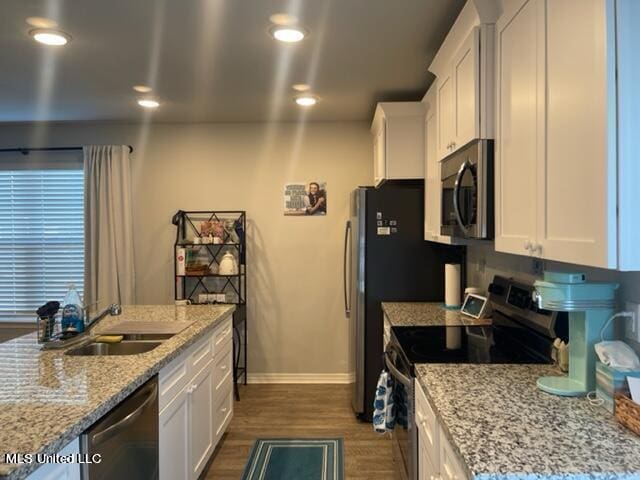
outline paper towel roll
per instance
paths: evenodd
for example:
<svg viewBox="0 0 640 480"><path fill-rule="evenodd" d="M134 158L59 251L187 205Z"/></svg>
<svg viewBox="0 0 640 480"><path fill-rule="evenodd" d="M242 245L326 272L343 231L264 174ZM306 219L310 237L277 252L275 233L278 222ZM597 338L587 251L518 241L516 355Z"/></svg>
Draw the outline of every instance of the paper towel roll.
<svg viewBox="0 0 640 480"><path fill-rule="evenodd" d="M461 268L460 264L445 264L445 307L461 307L461 293L460 289L461 281Z"/></svg>

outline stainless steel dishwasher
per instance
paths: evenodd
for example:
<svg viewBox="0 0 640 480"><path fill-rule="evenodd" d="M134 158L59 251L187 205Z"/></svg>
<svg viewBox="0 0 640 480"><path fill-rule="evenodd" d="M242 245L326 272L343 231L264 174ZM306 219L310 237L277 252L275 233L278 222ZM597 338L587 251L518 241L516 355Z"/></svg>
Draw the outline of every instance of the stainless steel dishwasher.
<svg viewBox="0 0 640 480"><path fill-rule="evenodd" d="M148 381L82 434L81 439L81 451L90 457L98 453L101 457L100 463L82 464L82 480L118 480L129 478L138 480L157 479L159 467L158 442L158 388L157 375Z"/></svg>

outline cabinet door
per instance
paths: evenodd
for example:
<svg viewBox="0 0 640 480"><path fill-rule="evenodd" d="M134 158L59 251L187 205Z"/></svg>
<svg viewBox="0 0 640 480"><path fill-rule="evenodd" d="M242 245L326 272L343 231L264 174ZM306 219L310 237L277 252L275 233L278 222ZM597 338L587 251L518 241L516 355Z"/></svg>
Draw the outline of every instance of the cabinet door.
<svg viewBox="0 0 640 480"><path fill-rule="evenodd" d="M386 125L383 123L380 129L377 133L374 140L374 185L377 186L386 179Z"/></svg>
<svg viewBox="0 0 640 480"><path fill-rule="evenodd" d="M547 2L546 9L547 24L546 67L547 88L546 115L546 161L539 164L538 179L538 217L537 240L542 249L536 253L545 258L576 264L616 268L616 205L615 106L609 103L615 101L615 47L613 37L615 30L613 24L608 25L608 3L601 0L564 0Z"/></svg>
<svg viewBox="0 0 640 480"><path fill-rule="evenodd" d="M190 458L191 478L196 479L206 464L215 446L214 415L214 398L213 361L211 361L194 379L190 389L189 423L190 427Z"/></svg>
<svg viewBox="0 0 640 480"><path fill-rule="evenodd" d="M443 480L465 480L467 476L460 462L456 456L451 445L450 445L441 429L440 440L440 478Z"/></svg>
<svg viewBox="0 0 640 480"><path fill-rule="evenodd" d="M430 459L425 442L423 442L423 435L420 429L418 431L419 437L418 442L419 448L418 446L419 451L418 464L419 480L432 480L436 478L439 474L439 468L433 465L432 461Z"/></svg>
<svg viewBox="0 0 640 480"><path fill-rule="evenodd" d="M431 111L427 113L425 124L425 240L436 240L440 233L441 201L440 165L437 156L436 142L437 128L436 122L437 118L435 112Z"/></svg>
<svg viewBox="0 0 640 480"><path fill-rule="evenodd" d="M76 463L71 463L67 464L63 463L45 463L27 477L27 480L80 480L81 476L80 465ZM79 441L77 438L72 441L59 452L60 456L69 455L76 455L80 453Z"/></svg>
<svg viewBox="0 0 640 480"><path fill-rule="evenodd" d="M452 146L454 139L454 93L453 78L450 74L437 79L437 151L439 160L447 156L452 150Z"/></svg>
<svg viewBox="0 0 640 480"><path fill-rule="evenodd" d="M455 55L452 68L454 92L453 137L453 151L463 146L475 138L480 138L480 87L479 83L480 75L480 61L479 30L476 26Z"/></svg>
<svg viewBox="0 0 640 480"><path fill-rule="evenodd" d="M495 247L497 251L519 254L530 254L528 247L534 242L536 234L536 200L537 196L536 179L537 165L544 160L544 79L542 70L544 65L544 0L527 0L518 4L512 2L510 11L505 11L496 26L497 36L497 139L495 145L496 162L495 185L496 224Z"/></svg>
<svg viewBox="0 0 640 480"><path fill-rule="evenodd" d="M190 386L187 386L177 394L174 398L159 414L159 480L189 479L191 473L189 454L189 395L188 391Z"/></svg>

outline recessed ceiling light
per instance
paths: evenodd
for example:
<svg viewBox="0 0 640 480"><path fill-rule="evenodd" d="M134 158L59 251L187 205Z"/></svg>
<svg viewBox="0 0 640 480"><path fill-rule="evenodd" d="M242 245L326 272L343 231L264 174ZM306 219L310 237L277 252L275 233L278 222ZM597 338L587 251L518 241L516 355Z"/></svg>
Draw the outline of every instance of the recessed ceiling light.
<svg viewBox="0 0 640 480"><path fill-rule="evenodd" d="M293 15L285 13L276 13L269 17L270 21L275 25L284 26L294 25L298 22L298 18Z"/></svg>
<svg viewBox="0 0 640 480"><path fill-rule="evenodd" d="M160 105L158 101L151 99L138 99L137 102L139 106L150 109L154 109L158 107Z"/></svg>
<svg viewBox="0 0 640 480"><path fill-rule="evenodd" d="M271 29L271 34L276 40L287 43L295 43L300 41L304 39L306 35L305 31L297 27L276 27Z"/></svg>
<svg viewBox="0 0 640 480"><path fill-rule="evenodd" d="M58 30L48 29L34 29L28 33L38 42L46 45L53 46L62 46L67 44L71 38L67 33Z"/></svg>
<svg viewBox="0 0 640 480"><path fill-rule="evenodd" d="M315 96L311 95L302 95L295 97L295 102L300 106L307 107L315 105L318 102L319 98Z"/></svg>
<svg viewBox="0 0 640 480"><path fill-rule="evenodd" d="M43 17L29 17L25 20L28 25L36 28L40 28L49 29L54 28L58 26L57 22L51 19Z"/></svg>
<svg viewBox="0 0 640 480"><path fill-rule="evenodd" d="M133 85L133 90L140 93L148 93L152 91L152 88L146 85L135 85L134 87Z"/></svg>
<svg viewBox="0 0 640 480"><path fill-rule="evenodd" d="M292 88L297 91L302 92L310 90L310 85L302 83L298 83L300 84L296 84L292 85Z"/></svg>

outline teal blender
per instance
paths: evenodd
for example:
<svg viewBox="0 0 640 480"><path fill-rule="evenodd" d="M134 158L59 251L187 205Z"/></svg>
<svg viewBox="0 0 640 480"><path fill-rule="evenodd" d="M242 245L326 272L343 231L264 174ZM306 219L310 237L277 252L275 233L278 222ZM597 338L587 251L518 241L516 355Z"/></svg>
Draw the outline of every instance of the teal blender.
<svg viewBox="0 0 640 480"><path fill-rule="evenodd" d="M584 274L572 273L544 272L543 280L534 281L534 299L540 308L553 311L569 312L569 376L547 376L537 379L537 385L542 391L561 396L582 396L595 389L595 368L596 356L594 345L600 341L600 332L614 312L615 304L615 292L619 285L615 283L588 283Z"/></svg>

